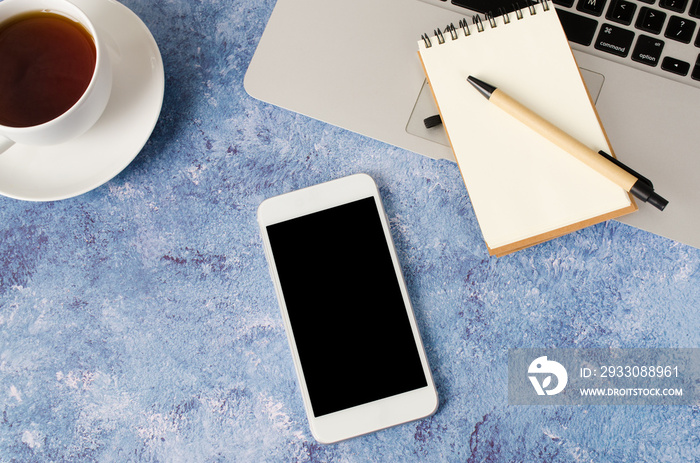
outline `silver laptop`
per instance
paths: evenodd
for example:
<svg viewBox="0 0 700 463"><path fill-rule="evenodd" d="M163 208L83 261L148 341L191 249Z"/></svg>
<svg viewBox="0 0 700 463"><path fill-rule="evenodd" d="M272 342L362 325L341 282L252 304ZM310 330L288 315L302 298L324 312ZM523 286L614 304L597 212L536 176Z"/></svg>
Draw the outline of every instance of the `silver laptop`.
<svg viewBox="0 0 700 463"><path fill-rule="evenodd" d="M503 4L511 4L513 0L355 0L343 3L326 0L278 0L245 77L244 87L252 97L433 158L453 159L442 127L427 129L422 120L437 113L417 53L417 42L423 34L481 12L496 11ZM700 248L700 0L558 0L554 3L618 159L654 182L656 192L670 201L664 212L639 202L639 211L620 219L625 223Z"/></svg>

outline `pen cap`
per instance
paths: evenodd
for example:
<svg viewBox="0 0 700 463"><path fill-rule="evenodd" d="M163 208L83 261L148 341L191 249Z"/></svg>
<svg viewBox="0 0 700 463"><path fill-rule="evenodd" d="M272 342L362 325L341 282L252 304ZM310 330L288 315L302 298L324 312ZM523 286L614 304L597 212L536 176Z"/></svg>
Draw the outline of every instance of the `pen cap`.
<svg viewBox="0 0 700 463"><path fill-rule="evenodd" d="M648 180L642 179L638 179L634 184L630 190L633 195L639 199L652 205L662 211L668 203L668 201L654 192L653 185Z"/></svg>
<svg viewBox="0 0 700 463"><path fill-rule="evenodd" d="M647 200L647 202L655 207L660 210L664 210L664 209L668 203L668 201L662 197L655 193L652 193Z"/></svg>

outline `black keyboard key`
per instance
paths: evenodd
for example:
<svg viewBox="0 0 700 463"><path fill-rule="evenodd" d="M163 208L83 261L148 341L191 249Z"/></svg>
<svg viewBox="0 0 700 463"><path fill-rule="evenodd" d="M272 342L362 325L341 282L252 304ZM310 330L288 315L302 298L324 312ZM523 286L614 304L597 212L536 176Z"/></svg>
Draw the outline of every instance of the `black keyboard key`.
<svg viewBox="0 0 700 463"><path fill-rule="evenodd" d="M696 18L700 18L700 0L693 0L693 1L688 12L689 15Z"/></svg>
<svg viewBox="0 0 700 463"><path fill-rule="evenodd" d="M484 14L491 12L498 15L501 9L508 12L514 11L515 7L513 0L452 0L452 4ZM535 2L531 0L522 0L519 2L519 9Z"/></svg>
<svg viewBox="0 0 700 463"><path fill-rule="evenodd" d="M581 16L564 10L556 9L558 15L563 28L569 41L577 43L586 46L590 45L592 42L598 25L597 21L591 18Z"/></svg>
<svg viewBox="0 0 700 463"><path fill-rule="evenodd" d="M700 80L700 56L699 54L697 58L695 63L694 68L691 74L692 79L696 80Z"/></svg>
<svg viewBox="0 0 700 463"><path fill-rule="evenodd" d="M645 3L652 4L654 4L655 0L639 0Z"/></svg>
<svg viewBox="0 0 700 463"><path fill-rule="evenodd" d="M671 16L664 35L668 38L685 43L690 43L696 28L696 22L676 16Z"/></svg>
<svg viewBox="0 0 700 463"><path fill-rule="evenodd" d="M608 24L603 24L597 38L596 39L595 48L618 56L625 57L628 55L635 35L634 32Z"/></svg>
<svg viewBox="0 0 700 463"><path fill-rule="evenodd" d="M606 0L579 0L577 6L577 10L596 16L601 16L605 6Z"/></svg>
<svg viewBox="0 0 700 463"><path fill-rule="evenodd" d="M626 25L630 25L637 7L634 3L624 0L614 0L606 15L607 19Z"/></svg>
<svg viewBox="0 0 700 463"><path fill-rule="evenodd" d="M637 28L651 33L658 34L661 32L666 17L666 13L646 7L641 7L639 16L635 25Z"/></svg>
<svg viewBox="0 0 700 463"><path fill-rule="evenodd" d="M688 0L660 0L659 7L667 9L677 12L682 13L685 9L687 5Z"/></svg>
<svg viewBox="0 0 700 463"><path fill-rule="evenodd" d="M556 6L557 5L565 7L572 7L574 2L574 0L553 0L553 2Z"/></svg>
<svg viewBox="0 0 700 463"><path fill-rule="evenodd" d="M661 67L663 69L678 75L684 76L688 74L690 67L690 63L685 62L668 56L663 59Z"/></svg>
<svg viewBox="0 0 700 463"><path fill-rule="evenodd" d="M664 45L664 41L650 36L640 35L634 48L632 55L632 60L654 67L658 65Z"/></svg>

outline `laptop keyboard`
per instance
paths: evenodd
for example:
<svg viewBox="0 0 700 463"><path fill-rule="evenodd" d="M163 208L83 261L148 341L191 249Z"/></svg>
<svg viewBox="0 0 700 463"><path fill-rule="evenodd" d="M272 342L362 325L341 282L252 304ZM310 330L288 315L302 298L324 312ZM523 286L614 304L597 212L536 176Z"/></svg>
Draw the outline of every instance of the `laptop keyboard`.
<svg viewBox="0 0 700 463"><path fill-rule="evenodd" d="M700 88L700 0L552 0L568 39L573 48ZM465 8L482 13L513 10L513 0L422 0L427 2L463 12ZM526 4L521 0L521 6Z"/></svg>

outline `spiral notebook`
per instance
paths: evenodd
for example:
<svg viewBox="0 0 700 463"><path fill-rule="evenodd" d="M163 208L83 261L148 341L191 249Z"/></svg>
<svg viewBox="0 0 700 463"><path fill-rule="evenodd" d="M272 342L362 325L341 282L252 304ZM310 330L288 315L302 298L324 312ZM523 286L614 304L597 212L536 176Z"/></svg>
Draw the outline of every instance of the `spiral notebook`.
<svg viewBox="0 0 700 463"><path fill-rule="evenodd" d="M591 225L635 211L637 207L627 192L490 103L465 80L471 75L490 83L597 151L612 151L583 81L554 8L545 0L538 4L509 13L460 21L458 26L451 25L421 39L418 43L420 57L490 255L501 256Z"/></svg>

